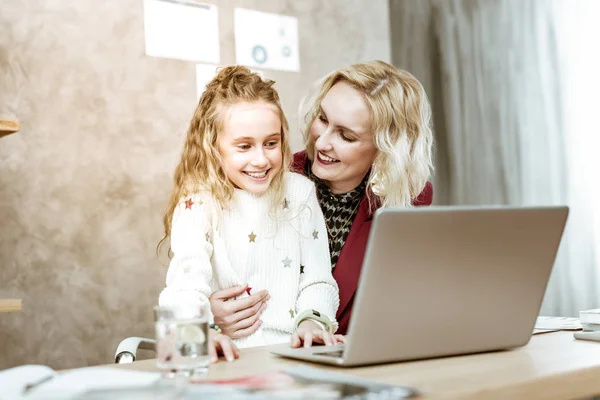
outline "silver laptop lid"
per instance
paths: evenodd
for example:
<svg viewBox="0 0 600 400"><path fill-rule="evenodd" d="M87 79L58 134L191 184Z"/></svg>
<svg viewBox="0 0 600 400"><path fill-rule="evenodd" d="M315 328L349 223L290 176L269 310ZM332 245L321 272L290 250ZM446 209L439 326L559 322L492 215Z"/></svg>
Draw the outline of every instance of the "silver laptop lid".
<svg viewBox="0 0 600 400"><path fill-rule="evenodd" d="M428 207L424 208L381 209L375 213L349 329L349 343L343 356L348 364L368 364L478 352L516 347L526 344L530 338L542 301L568 215L568 207L511 208L507 207Z"/></svg>

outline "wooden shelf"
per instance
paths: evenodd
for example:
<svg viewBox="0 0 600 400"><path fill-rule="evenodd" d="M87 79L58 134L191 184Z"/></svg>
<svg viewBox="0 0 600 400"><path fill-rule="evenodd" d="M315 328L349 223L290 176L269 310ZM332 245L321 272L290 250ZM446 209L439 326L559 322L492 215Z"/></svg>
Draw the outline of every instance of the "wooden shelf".
<svg viewBox="0 0 600 400"><path fill-rule="evenodd" d="M19 129L19 121L17 120L4 119L0 119L0 137L1 137L17 132Z"/></svg>
<svg viewBox="0 0 600 400"><path fill-rule="evenodd" d="M5 312L18 312L22 310L22 300L20 299L0 299L0 313Z"/></svg>

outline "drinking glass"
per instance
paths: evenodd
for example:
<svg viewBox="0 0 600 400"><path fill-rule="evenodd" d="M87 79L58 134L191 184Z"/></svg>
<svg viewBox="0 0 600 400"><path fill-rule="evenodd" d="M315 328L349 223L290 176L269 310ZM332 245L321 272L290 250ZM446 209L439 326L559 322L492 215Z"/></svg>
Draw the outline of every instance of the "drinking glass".
<svg viewBox="0 0 600 400"><path fill-rule="evenodd" d="M183 304L179 305L159 306L154 308L156 342L157 358L157 367L167 379L179 376L187 378L206 374L210 361L208 347L209 334L208 306L195 304Z"/></svg>

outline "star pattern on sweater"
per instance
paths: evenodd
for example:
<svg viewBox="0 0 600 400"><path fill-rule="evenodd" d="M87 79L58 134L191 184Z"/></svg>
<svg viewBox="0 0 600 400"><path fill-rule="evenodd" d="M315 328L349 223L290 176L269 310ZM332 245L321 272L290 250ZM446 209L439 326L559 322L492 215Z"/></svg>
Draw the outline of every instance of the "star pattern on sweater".
<svg viewBox="0 0 600 400"><path fill-rule="evenodd" d="M289 192L278 199L278 211L269 207L270 196L248 196L236 191L234 199L220 216L219 203L208 193L205 198L204 193L187 193L182 196L178 206L182 213L181 220L192 218L193 223L177 224L181 231L174 239L195 245L198 252L203 252L203 261L210 255L210 263L176 257L171 275L177 282L169 288L177 302L185 302L187 294L184 289L202 282L202 288L211 287L214 282L206 280L207 273L215 269L222 273L223 283L247 283L238 298L251 297L269 287L272 298L278 299L282 296L294 294L291 299L284 301L280 309L262 315L261 319L274 331L286 331L295 327L294 323L304 308L296 308L297 296L301 294L299 282L311 286L311 291L320 292L312 308L322 309L327 308L324 304L336 300L330 284L314 285L322 280L313 274L320 269L315 266L315 261L311 262L310 271L306 272L306 250L310 251L310 256L318 260L327 260L327 231L319 216L314 214L314 198L306 199L307 184L299 180L289 185ZM281 226L275 225L268 215L256 215L264 210L272 211L275 216L283 216ZM308 247L301 249L289 242L302 241ZM194 203L190 210L185 209L185 202L189 199ZM240 273L230 265L239 265L243 268ZM318 239L311 241L314 231L318 231ZM185 264L189 264L189 273L184 273ZM313 216L306 208L313 208ZM250 283L258 285L257 291ZM286 199L288 208L283 210ZM229 245L221 246L220 241ZM285 306L292 307L285 311ZM200 205L201 198L205 204ZM221 229L224 225L229 229ZM211 289L222 288L218 286Z"/></svg>
<svg viewBox="0 0 600 400"><path fill-rule="evenodd" d="M185 201L185 205L186 209L190 209L191 210L193 205L195 204L191 198L189 198Z"/></svg>
<svg viewBox="0 0 600 400"><path fill-rule="evenodd" d="M283 209L289 209L289 202L286 197L285 199L284 197L283 205Z"/></svg>
<svg viewBox="0 0 600 400"><path fill-rule="evenodd" d="M319 238L319 231L315 230L312 233L312 235L315 240Z"/></svg>

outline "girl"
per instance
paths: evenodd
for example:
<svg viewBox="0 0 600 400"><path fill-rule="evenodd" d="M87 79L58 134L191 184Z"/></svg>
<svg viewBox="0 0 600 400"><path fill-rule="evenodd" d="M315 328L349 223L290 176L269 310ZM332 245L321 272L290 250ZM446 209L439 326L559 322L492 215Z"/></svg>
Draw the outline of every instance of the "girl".
<svg viewBox="0 0 600 400"><path fill-rule="evenodd" d="M272 80L265 80L245 67L233 66L221 69L202 95L190 124L182 155L174 176L175 185L164 217L165 239L170 237L173 255L167 272L166 285L159 298L159 304L195 303L208 305L212 291L248 283L246 290L238 299L261 290L267 290L271 300L260 305L262 325L252 335L235 341L239 348L287 342L294 334L308 346L314 341L326 344L333 344L344 339L333 335L337 327L335 316L339 303L338 288L332 276L325 222L316 197L314 183L299 174L289 172L291 153L288 143L288 125ZM238 352L226 336L211 332L213 353L219 349L230 361Z"/></svg>

